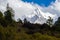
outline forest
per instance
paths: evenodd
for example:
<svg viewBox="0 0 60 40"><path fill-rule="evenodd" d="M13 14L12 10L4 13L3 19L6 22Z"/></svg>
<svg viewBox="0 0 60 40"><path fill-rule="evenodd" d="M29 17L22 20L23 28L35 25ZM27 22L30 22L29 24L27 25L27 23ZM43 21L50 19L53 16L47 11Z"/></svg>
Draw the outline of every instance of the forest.
<svg viewBox="0 0 60 40"><path fill-rule="evenodd" d="M14 18L14 13L13 8L9 8L9 6L7 4L6 11L4 13L0 11L0 40L60 40L60 18L59 16L57 20L53 25L53 20L50 16L49 18L46 22L46 23L42 24L34 23L36 24L32 23L31 23L25 18L23 22L19 17L17 22Z"/></svg>

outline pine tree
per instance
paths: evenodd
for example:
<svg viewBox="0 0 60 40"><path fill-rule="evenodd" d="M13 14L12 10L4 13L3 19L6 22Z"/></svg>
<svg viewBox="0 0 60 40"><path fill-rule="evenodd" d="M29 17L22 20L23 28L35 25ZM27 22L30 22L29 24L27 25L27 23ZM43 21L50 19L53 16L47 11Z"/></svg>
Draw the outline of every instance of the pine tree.
<svg viewBox="0 0 60 40"><path fill-rule="evenodd" d="M2 19L3 18L3 14L0 10L0 19Z"/></svg>
<svg viewBox="0 0 60 40"><path fill-rule="evenodd" d="M56 21L54 25L55 29L55 30L60 31L60 16L57 21Z"/></svg>
<svg viewBox="0 0 60 40"><path fill-rule="evenodd" d="M53 24L53 19L49 16L49 20L48 18L47 23L51 28Z"/></svg>
<svg viewBox="0 0 60 40"><path fill-rule="evenodd" d="M11 7L10 8L8 3L7 5L7 9L6 7L7 11L4 12L4 16L6 21L10 23L14 20L13 19L14 15Z"/></svg>

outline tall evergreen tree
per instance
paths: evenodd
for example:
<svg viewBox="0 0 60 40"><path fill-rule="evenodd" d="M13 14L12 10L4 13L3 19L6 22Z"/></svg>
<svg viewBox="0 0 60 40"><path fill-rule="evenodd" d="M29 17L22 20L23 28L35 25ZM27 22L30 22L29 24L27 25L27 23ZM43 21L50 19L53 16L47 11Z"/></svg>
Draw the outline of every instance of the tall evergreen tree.
<svg viewBox="0 0 60 40"><path fill-rule="evenodd" d="M4 12L5 20L10 23L14 20L13 19L14 15L11 7L10 8L8 3L7 6L7 11Z"/></svg>
<svg viewBox="0 0 60 40"><path fill-rule="evenodd" d="M0 23L2 26L3 20L3 14L0 10Z"/></svg>
<svg viewBox="0 0 60 40"><path fill-rule="evenodd" d="M0 10L0 18L2 19L3 18L3 14Z"/></svg>
<svg viewBox="0 0 60 40"><path fill-rule="evenodd" d="M24 22L24 23L28 23L27 19L25 17Z"/></svg>
<svg viewBox="0 0 60 40"><path fill-rule="evenodd" d="M51 28L53 24L53 19L49 16L49 20L48 18L47 23Z"/></svg>
<svg viewBox="0 0 60 40"><path fill-rule="evenodd" d="M54 25L55 29L55 30L60 31L60 16L57 21L56 21Z"/></svg>

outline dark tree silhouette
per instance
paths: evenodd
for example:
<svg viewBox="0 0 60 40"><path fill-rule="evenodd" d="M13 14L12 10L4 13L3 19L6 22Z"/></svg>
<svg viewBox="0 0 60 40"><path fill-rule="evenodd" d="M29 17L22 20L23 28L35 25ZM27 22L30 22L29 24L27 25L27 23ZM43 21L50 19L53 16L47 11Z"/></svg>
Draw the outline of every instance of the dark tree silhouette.
<svg viewBox="0 0 60 40"><path fill-rule="evenodd" d="M49 20L48 18L47 23L51 28L53 24L53 19L49 16Z"/></svg>
<svg viewBox="0 0 60 40"><path fill-rule="evenodd" d="M55 22L54 26L56 31L60 31L60 16L56 22Z"/></svg>
<svg viewBox="0 0 60 40"><path fill-rule="evenodd" d="M22 21L19 17L18 22L18 23L22 23Z"/></svg>
<svg viewBox="0 0 60 40"><path fill-rule="evenodd" d="M14 15L12 11L12 8L8 6L10 5L8 3L7 6L7 11L4 12L4 16L6 21L10 23L12 23Z"/></svg>
<svg viewBox="0 0 60 40"><path fill-rule="evenodd" d="M0 10L0 19L2 19L3 18L3 14Z"/></svg>

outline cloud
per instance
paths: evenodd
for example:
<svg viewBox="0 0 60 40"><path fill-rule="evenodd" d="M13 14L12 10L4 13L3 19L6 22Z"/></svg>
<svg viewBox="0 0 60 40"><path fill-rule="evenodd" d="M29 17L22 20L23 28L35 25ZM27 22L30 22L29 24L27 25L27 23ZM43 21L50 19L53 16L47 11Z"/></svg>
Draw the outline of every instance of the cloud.
<svg viewBox="0 0 60 40"><path fill-rule="evenodd" d="M55 15L55 17L53 17L55 20L56 21L59 16L60 18L60 1L58 0L56 0L55 3L50 3L52 4L47 7L43 7L40 9L44 12L47 12L53 15Z"/></svg>
<svg viewBox="0 0 60 40"><path fill-rule="evenodd" d="M6 10L6 6L8 2L9 4L9 6L12 7L15 12L15 19L17 20L19 18L23 19L23 18L28 15L30 16L27 16L31 18L31 15L36 15L34 14L38 15L37 14L35 11L35 9L39 8L38 9L38 13L40 11L42 16L47 19L48 19L48 16L51 16L56 22L57 19L60 15L60 7L59 9L60 5L60 1L58 0L55 1L55 3L50 3L52 4L47 7L38 5L39 4L34 4L33 2L31 3L24 2L20 0L0 0L0 10L4 12ZM40 16L39 14L38 16ZM24 15L25 15L25 16L24 17Z"/></svg>
<svg viewBox="0 0 60 40"><path fill-rule="evenodd" d="M23 16L21 15L26 15L32 13L34 9L34 7L29 3L25 3L20 0L7 0L3 1L5 0L0 0L0 10L6 10L6 8L5 8L8 2L9 4L9 6L12 7L15 12L15 16L16 20L17 18L21 18Z"/></svg>
<svg viewBox="0 0 60 40"><path fill-rule="evenodd" d="M56 10L60 11L60 0L55 0L57 1L53 4L55 8L55 10Z"/></svg>

